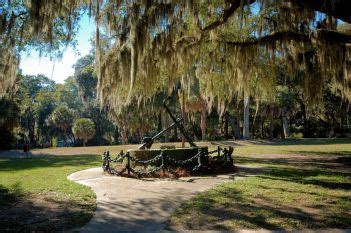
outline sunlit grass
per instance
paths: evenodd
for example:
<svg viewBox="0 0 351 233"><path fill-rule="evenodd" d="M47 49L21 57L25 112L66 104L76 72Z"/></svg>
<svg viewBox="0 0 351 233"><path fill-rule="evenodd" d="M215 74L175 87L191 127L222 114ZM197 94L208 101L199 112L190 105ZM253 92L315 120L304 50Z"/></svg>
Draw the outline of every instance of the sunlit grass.
<svg viewBox="0 0 351 233"><path fill-rule="evenodd" d="M350 188L351 172L348 167L335 168L326 166L338 157L347 158L351 153L351 139L302 139L272 142L266 141L251 141L201 142L196 144L203 146L209 146L211 151L218 145L232 145L236 148L234 158L237 164L253 164L272 169L257 176L238 181L231 182L201 194L187 202L175 212L171 219L171 223L179 229L206 229L229 230L244 228L290 229L332 227L351 227L349 211L351 207L350 199L351 195ZM0 158L0 190L6 190L12 194L24 197L34 195L49 197L54 200L81 206L86 210L72 217L72 227L79 226L87 222L92 216L95 205L95 195L91 189L68 180L67 175L86 168L100 166L102 152L109 150L113 157L122 150L126 151L139 145L127 145L125 146L79 147L69 148L54 148L31 151L35 155L49 155L44 157L24 158ZM7 205L10 199L1 199L0 205ZM156 143L153 148L157 148L162 144ZM180 142L175 144L180 147Z"/></svg>
<svg viewBox="0 0 351 233"><path fill-rule="evenodd" d="M100 166L100 156L90 155L82 155L80 156L64 156L36 158L12 159L0 158L0 197L3 197L0 205L11 206L14 200L19 198L23 201L27 201L27 199L34 199L38 196L52 200L70 208L79 207L79 212L72 213L71 216L65 216L65 224L71 228L85 224L91 218L96 207L95 201L96 197L94 192L90 188L68 180L67 176L72 173L90 167Z"/></svg>
<svg viewBox="0 0 351 233"><path fill-rule="evenodd" d="M351 144L346 140L327 140L322 143L317 143L313 140L306 140L308 143L297 145L251 145L239 147L237 151L238 156L236 160L238 164L242 163L265 167L266 171L259 175L241 180L230 182L200 194L185 203L175 211L171 218L171 226L176 229L213 230L231 230L247 228L252 229L262 228L271 229L337 228L351 228L351 170L350 165L344 164L334 167L330 166L333 160L341 156L348 162L351 158ZM295 152L306 156L289 158L289 154L294 155ZM249 158L244 154L250 154Z"/></svg>

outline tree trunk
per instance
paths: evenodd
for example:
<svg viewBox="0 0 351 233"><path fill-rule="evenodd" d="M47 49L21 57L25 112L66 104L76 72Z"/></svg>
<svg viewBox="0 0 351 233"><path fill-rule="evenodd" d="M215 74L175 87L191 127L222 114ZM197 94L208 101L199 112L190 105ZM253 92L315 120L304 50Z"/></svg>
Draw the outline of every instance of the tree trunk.
<svg viewBox="0 0 351 233"><path fill-rule="evenodd" d="M66 131L68 130L64 129L63 131L64 141L64 146L67 147L67 132Z"/></svg>
<svg viewBox="0 0 351 233"><path fill-rule="evenodd" d="M174 140L177 141L178 141L178 131L176 126L174 129Z"/></svg>
<svg viewBox="0 0 351 233"><path fill-rule="evenodd" d="M167 114L166 113L162 119L163 121L163 126L161 130L167 128L169 125L169 118ZM165 142L169 142L169 132L171 131L166 131L164 134Z"/></svg>
<svg viewBox="0 0 351 233"><path fill-rule="evenodd" d="M299 99L298 100L300 104L302 116L303 122L303 136L306 137L310 137L309 128L308 124L307 119L306 107L303 101L304 100Z"/></svg>
<svg viewBox="0 0 351 233"><path fill-rule="evenodd" d="M123 127L120 127L121 138L121 142L123 145L127 144L128 139L127 136L127 131L125 126L121 126Z"/></svg>
<svg viewBox="0 0 351 233"><path fill-rule="evenodd" d="M184 125L185 125L185 93L184 88L186 88L182 86L182 109L181 107L182 112L182 116ZM182 148L186 147L185 146L185 140L186 142L184 135L182 135ZM183 81L182 83L184 83Z"/></svg>
<svg viewBox="0 0 351 233"><path fill-rule="evenodd" d="M289 137L290 136L289 133L289 129L288 118L287 116L283 116L282 118L283 128L283 134L285 139Z"/></svg>
<svg viewBox="0 0 351 233"><path fill-rule="evenodd" d="M83 140L83 147L87 146L86 145L86 141L88 140L84 139Z"/></svg>
<svg viewBox="0 0 351 233"><path fill-rule="evenodd" d="M206 124L207 126L206 121L207 113L205 107L204 107L201 112L201 124L200 122L201 127L202 141L205 141L206 139Z"/></svg>
<svg viewBox="0 0 351 233"><path fill-rule="evenodd" d="M240 122L239 118L237 115L235 118L234 116L235 122L234 129L233 127L235 139L240 139L241 137Z"/></svg>
<svg viewBox="0 0 351 233"><path fill-rule="evenodd" d="M236 122L237 122L236 117L229 114L231 113L227 112L224 116L225 120L225 129L226 139L229 139L229 126L230 126L232 130L231 135L234 139L237 138L237 132L239 135L240 138L240 128L238 129Z"/></svg>
<svg viewBox="0 0 351 233"><path fill-rule="evenodd" d="M274 134L273 136L274 128L274 123L273 112L273 108L271 105L270 110L270 123L269 138L271 140L273 140Z"/></svg>
<svg viewBox="0 0 351 233"><path fill-rule="evenodd" d="M245 140L250 138L249 125L249 96L246 95L248 94L244 92L244 120L243 135L243 139L245 139Z"/></svg>
<svg viewBox="0 0 351 233"><path fill-rule="evenodd" d="M263 140L265 136L264 133L264 119L261 115L261 137Z"/></svg>
<svg viewBox="0 0 351 233"><path fill-rule="evenodd" d="M256 100L256 109L255 114L253 119L252 128L252 132L251 134L254 139L256 133L256 131L255 133L256 129L256 120L259 109L259 101Z"/></svg>
<svg viewBox="0 0 351 233"><path fill-rule="evenodd" d="M225 138L228 139L229 139L229 119L230 117L228 113L226 113L224 117L224 126Z"/></svg>
<svg viewBox="0 0 351 233"><path fill-rule="evenodd" d="M163 122L162 111L160 111L158 117L158 123L157 130L160 131L163 129Z"/></svg>

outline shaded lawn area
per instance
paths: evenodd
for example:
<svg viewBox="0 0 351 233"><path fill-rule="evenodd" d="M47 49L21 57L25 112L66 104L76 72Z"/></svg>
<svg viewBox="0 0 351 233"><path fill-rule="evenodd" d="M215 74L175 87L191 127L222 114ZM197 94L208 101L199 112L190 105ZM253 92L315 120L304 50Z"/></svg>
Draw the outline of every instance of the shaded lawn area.
<svg viewBox="0 0 351 233"><path fill-rule="evenodd" d="M52 156L36 158L30 158L20 159L0 158L0 231L6 230L17 231L59 231L69 229L83 225L90 220L96 207L94 192L88 187L69 181L66 177L73 172L87 168L101 165L100 156L90 155L76 155L74 156Z"/></svg>
<svg viewBox="0 0 351 233"><path fill-rule="evenodd" d="M350 180L351 176L350 165L351 139L302 139L273 142L261 141L231 141L219 142L222 144L235 146L236 162L240 164L254 164L271 168L270 172L263 173L258 176L239 181L232 182L206 192L187 202L171 217L171 226L177 229L217 229L221 230L243 228L260 228L264 227L269 229L292 228L350 227ZM136 148L137 145L121 146L73 148L60 148L37 150L32 151L33 155L43 155L43 157L25 158L0 158L0 231L8 229L20 231L58 231L70 229L83 225L90 220L96 207L95 200L95 195L90 188L67 180L67 175L86 168L101 166L101 159L100 154L105 150L110 150L114 157L122 149ZM201 142L197 145L209 146L212 151L218 143ZM161 144L155 144L154 148L158 148Z"/></svg>
<svg viewBox="0 0 351 233"><path fill-rule="evenodd" d="M267 170L255 177L250 177L245 179L227 183L200 194L185 203L175 211L170 220L170 227L179 230L189 229L194 230L225 230L266 228L267 229L342 228L351 228L351 144L342 143L346 141L341 139L339 144L333 143L318 144L311 140L307 144L297 145L252 145L239 147L237 151L241 151L236 158L237 164L251 164L263 167ZM266 155L257 153L261 151L274 151L274 154L270 153ZM244 155L249 151L257 151L250 155ZM286 151L293 151L298 154L289 153L285 155Z"/></svg>
<svg viewBox="0 0 351 233"><path fill-rule="evenodd" d="M265 140L261 141L253 141L249 145L241 146L237 146L235 152L240 155L256 155L279 154L292 154L315 155L346 155L351 154L351 138L339 138L331 139L320 138L316 139L293 139L281 140L274 142L270 142Z"/></svg>

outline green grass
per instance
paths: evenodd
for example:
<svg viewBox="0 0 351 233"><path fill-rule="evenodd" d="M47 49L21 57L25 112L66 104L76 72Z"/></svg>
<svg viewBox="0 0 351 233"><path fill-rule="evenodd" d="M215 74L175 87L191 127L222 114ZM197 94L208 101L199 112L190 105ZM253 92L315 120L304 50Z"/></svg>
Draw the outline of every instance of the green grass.
<svg viewBox="0 0 351 233"><path fill-rule="evenodd" d="M177 229L199 229L231 230L245 228L290 229L336 227L351 228L350 212L351 206L351 172L350 167L351 139L300 139L281 141L271 143L266 141L238 142L224 142L229 144L233 143L235 147L235 161L239 164L253 164L272 169L253 177L228 183L198 195L182 205L171 217L171 225ZM36 158L16 159L0 158L0 229L6 229L6 224L15 230L28 230L22 223L24 218L21 214L16 220L5 214L11 206L15 206L19 203L29 203L36 198L48 200L67 212L49 221L40 224L35 228L32 223L30 230L48 231L53 230L65 230L84 225L90 219L96 206L95 201L95 195L90 188L67 180L67 176L76 171L101 165L100 153L105 150L110 150L114 157L121 149L126 150L138 146L126 146L69 148L33 150L34 154L42 153L50 156ZM32 211L39 214L51 211L44 207ZM209 146L211 150L216 146L206 142L200 142L200 146ZM161 146L156 143L155 148Z"/></svg>
<svg viewBox="0 0 351 233"><path fill-rule="evenodd" d="M38 158L14 159L0 158L0 198L1 196L0 206L12 206L19 202L30 202L38 197L44 198L51 203L70 210L65 214L60 223L55 222L49 224L54 225L58 225L56 230L60 230L83 225L91 218L96 206L95 201L96 198L94 192L88 187L69 181L66 177L73 172L87 168L101 165L100 156L90 155L77 155L75 156L54 156ZM1 219L7 224L2 223L0 228L8 226L13 230L17 227L24 227L17 224L15 220L11 219L10 215L7 219ZM31 228L35 230L46 230L52 228L46 228L51 226L38 226L38 228ZM42 207L45 213L45 207Z"/></svg>
<svg viewBox="0 0 351 233"><path fill-rule="evenodd" d="M264 167L265 171L255 177L248 178L227 183L200 194L186 202L171 215L170 226L178 230L182 229L201 230L219 230L252 229L264 228L268 229L341 228L351 228L351 169L350 165L351 157L351 145L349 140L326 140L322 142L314 140L297 141L295 146L288 142L284 145L278 143L274 145L251 145L238 147L236 160L238 164L249 164ZM293 157L295 152L303 155Z"/></svg>
<svg viewBox="0 0 351 233"><path fill-rule="evenodd" d="M258 141L246 146L240 146L236 147L235 153L241 155L249 155L272 154L293 154L316 155L327 155L331 154L335 155L337 154L342 155L346 154L351 154L351 138L344 139L295 139L283 140L272 143L265 141L262 142Z"/></svg>

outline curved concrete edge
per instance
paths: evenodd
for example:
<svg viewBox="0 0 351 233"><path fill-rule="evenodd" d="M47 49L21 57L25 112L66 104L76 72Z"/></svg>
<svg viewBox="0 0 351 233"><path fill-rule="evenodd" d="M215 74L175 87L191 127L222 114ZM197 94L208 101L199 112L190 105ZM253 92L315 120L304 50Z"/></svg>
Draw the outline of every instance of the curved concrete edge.
<svg viewBox="0 0 351 233"><path fill-rule="evenodd" d="M82 181L92 179L107 177L107 174L104 173L101 167L93 167L95 168L90 168L78 171L71 174L67 176L67 179L73 181L77 181L75 182Z"/></svg>
<svg viewBox="0 0 351 233"><path fill-rule="evenodd" d="M166 232L167 222L172 212L184 202L200 192L207 190L223 183L251 176L254 176L263 171L261 167L243 166L239 166L239 171L235 174L218 175L212 176L183 177L176 180L164 179L150 179L140 180L133 178L128 178L108 175L103 172L102 168L91 168L72 173L67 178L72 181L91 187L96 194L97 198L97 208L93 217L88 224L78 231L83 232ZM292 231L293 232L304 232L308 233L321 232L325 233L329 232L334 233L351 233L351 229L334 229L307 229ZM251 229L240 229L234 232L244 233L253 232L282 232L281 230ZM204 232L218 232L209 230ZM190 232L203 232L205 231L192 231Z"/></svg>
<svg viewBox="0 0 351 233"><path fill-rule="evenodd" d="M93 217L87 225L80 229L81 232L114 232L118 231L141 232L147 232L164 231L167 225L167 221L174 210L178 207L185 201L198 193L214 187L220 184L238 179L243 179L245 175L236 177L235 174L216 175L208 176L200 176L182 177L178 179L164 179L160 178L144 179L127 178L105 174L101 168L90 168L70 174L67 178L72 181L91 187L96 194L97 200L97 208Z"/></svg>

